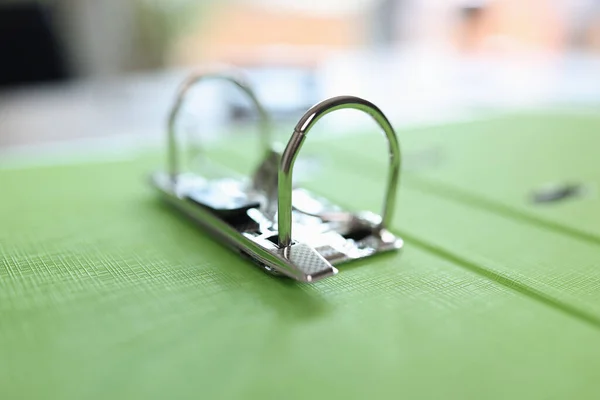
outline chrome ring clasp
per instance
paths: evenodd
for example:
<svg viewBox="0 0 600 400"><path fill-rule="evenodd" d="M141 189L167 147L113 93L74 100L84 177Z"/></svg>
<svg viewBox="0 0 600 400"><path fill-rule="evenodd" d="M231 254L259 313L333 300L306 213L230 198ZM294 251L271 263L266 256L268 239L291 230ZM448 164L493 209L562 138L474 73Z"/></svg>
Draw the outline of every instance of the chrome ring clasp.
<svg viewBox="0 0 600 400"><path fill-rule="evenodd" d="M180 152L177 138L176 123L182 108L182 106L190 90L199 83L209 80L222 80L231 83L242 91L250 100L259 116L259 126L261 139L260 144L264 155L269 151L271 144L271 134L269 117L265 109L258 99L247 80L238 71L220 69L201 71L194 74L189 77L182 83L177 92L176 99L170 111L168 121L168 171L172 185L177 184L177 178L181 171Z"/></svg>
<svg viewBox="0 0 600 400"><path fill-rule="evenodd" d="M324 116L339 109L355 109L370 115L383 131L388 143L389 167L383 205L383 209L378 230L386 228L392 220L394 211L401 163L398 139L392 126L381 110L371 102L355 96L339 96L322 101L307 111L297 124L291 137L281 157L278 173L278 244L281 249L292 245L292 180L294 164L308 132Z"/></svg>

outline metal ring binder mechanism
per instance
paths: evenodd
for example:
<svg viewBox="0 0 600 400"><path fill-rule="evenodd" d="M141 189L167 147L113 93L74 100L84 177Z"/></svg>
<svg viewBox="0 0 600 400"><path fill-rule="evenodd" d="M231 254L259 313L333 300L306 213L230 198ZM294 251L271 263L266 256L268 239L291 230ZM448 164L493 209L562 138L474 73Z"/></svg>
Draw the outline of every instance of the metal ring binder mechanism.
<svg viewBox="0 0 600 400"><path fill-rule="evenodd" d="M341 96L328 99L309 109L298 123L283 153L270 149L267 114L248 85L234 73L218 72L192 76L182 85L170 115L168 134L168 171L155 173L151 181L165 199L226 245L272 274L287 276L302 282L312 282L334 275L339 271L333 265L401 248L404 242L387 230L393 214L400 167L400 152L396 135L389 121L375 105L361 98L350 96ZM390 166L388 173L382 216L369 212L351 213L306 190L291 186L294 164L304 141L312 127L325 115L336 110L349 108L360 110L370 115L383 131L388 141ZM263 161L250 179L228 178L208 179L196 174L180 172L179 152L175 129L175 122L186 94L194 84L209 79L224 80L238 87L249 97L260 116L265 153Z"/></svg>

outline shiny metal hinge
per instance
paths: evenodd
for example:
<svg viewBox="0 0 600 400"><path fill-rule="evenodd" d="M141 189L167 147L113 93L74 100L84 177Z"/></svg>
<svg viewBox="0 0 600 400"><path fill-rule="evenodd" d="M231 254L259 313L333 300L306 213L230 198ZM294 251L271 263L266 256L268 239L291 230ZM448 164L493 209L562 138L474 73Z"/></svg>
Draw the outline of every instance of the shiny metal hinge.
<svg viewBox="0 0 600 400"><path fill-rule="evenodd" d="M373 104L361 98L350 96L341 96L328 99L309 109L297 124L287 145L282 152L271 148L268 115L248 85L237 73L222 70L194 75L183 83L169 117L168 142L168 171L152 174L152 184L166 200L227 246L272 274L287 276L302 282L313 282L336 274L338 264L401 248L404 242L387 230L393 214L400 169L400 151L395 131L383 113ZM333 111L347 108L361 110L371 116L384 132L388 142L390 166L388 174L382 216L369 212L350 212L307 190L291 186L295 160L310 129L325 115ZM181 172L179 157L180 150L175 132L175 123L186 94L195 84L208 79L220 79L232 83L248 95L260 117L264 159L249 178L232 177L209 179L197 174Z"/></svg>

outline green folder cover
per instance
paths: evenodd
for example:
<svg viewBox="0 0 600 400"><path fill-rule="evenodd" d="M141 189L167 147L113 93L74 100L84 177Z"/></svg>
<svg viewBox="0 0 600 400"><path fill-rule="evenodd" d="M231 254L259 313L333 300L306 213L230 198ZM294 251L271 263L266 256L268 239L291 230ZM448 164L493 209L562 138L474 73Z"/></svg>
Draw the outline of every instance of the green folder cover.
<svg viewBox="0 0 600 400"><path fill-rule="evenodd" d="M405 160L393 230L405 240L404 251L340 266L340 274L312 285L271 277L224 247L158 199L146 181L147 174L164 163L157 154L118 161L89 161L64 166L0 168L0 399L130 399L199 398L208 399L321 398L596 399L600 394L600 333L599 202L593 191L600 178L596 164L598 116L531 114L398 133ZM385 173L385 141L373 131L363 135L306 142L303 152L318 168L303 184L331 200L351 208L380 211ZM550 204L532 204L530 192L548 181L578 180L591 190L578 197ZM239 137L210 152L211 158L246 174L258 159Z"/></svg>

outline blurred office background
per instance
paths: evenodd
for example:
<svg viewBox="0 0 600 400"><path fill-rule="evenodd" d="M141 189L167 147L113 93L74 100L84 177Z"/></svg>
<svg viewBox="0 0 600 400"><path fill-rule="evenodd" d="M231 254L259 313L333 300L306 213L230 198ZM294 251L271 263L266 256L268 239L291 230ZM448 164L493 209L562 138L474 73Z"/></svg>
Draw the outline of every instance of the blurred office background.
<svg viewBox="0 0 600 400"><path fill-rule="evenodd" d="M289 117L324 97L344 93L364 96L381 105L397 124L411 124L441 122L488 111L560 107L594 108L600 101L600 0L200 0L0 0L0 147L115 134L141 135L159 131L178 82L192 69L210 63L230 63L247 69L261 97L277 115ZM244 116L243 107L232 100L227 111L212 110L214 115Z"/></svg>

